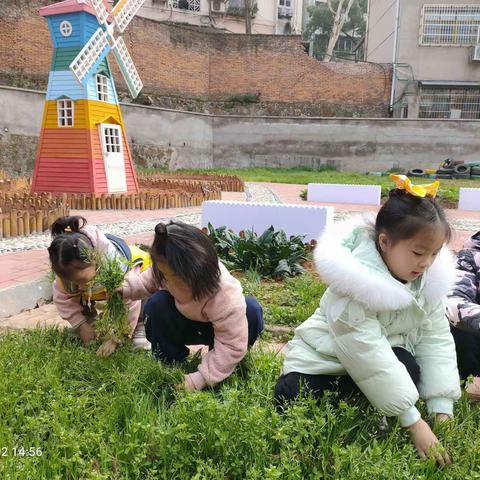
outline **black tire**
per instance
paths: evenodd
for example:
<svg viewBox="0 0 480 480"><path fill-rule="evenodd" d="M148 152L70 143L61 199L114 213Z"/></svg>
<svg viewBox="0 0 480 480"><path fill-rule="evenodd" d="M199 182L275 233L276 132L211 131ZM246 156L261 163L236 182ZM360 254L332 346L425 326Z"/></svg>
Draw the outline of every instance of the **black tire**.
<svg viewBox="0 0 480 480"><path fill-rule="evenodd" d="M436 177L438 179L450 179L453 177L449 174L437 174Z"/></svg>
<svg viewBox="0 0 480 480"><path fill-rule="evenodd" d="M453 179L470 179L470 174L468 173L465 174L461 173L453 173L452 176Z"/></svg>
<svg viewBox="0 0 480 480"><path fill-rule="evenodd" d="M417 168L412 168L414 169L410 169L407 173L407 176L416 177L425 177L426 175L425 171L423 169Z"/></svg>
<svg viewBox="0 0 480 480"><path fill-rule="evenodd" d="M476 166L475 167L471 167L471 175L480 175L480 167Z"/></svg>
<svg viewBox="0 0 480 480"><path fill-rule="evenodd" d="M443 163L441 168L450 169L450 168L453 169L455 161L453 158L446 158Z"/></svg>
<svg viewBox="0 0 480 480"><path fill-rule="evenodd" d="M473 180L480 180L480 174L472 174L470 178Z"/></svg>
<svg viewBox="0 0 480 480"><path fill-rule="evenodd" d="M457 174L466 175L470 175L470 171L471 169L469 166L461 164L454 167L454 174L459 175Z"/></svg>
<svg viewBox="0 0 480 480"><path fill-rule="evenodd" d="M441 168L436 171L437 176L438 174L447 175L451 175L453 172L453 168L451 169L447 169Z"/></svg>

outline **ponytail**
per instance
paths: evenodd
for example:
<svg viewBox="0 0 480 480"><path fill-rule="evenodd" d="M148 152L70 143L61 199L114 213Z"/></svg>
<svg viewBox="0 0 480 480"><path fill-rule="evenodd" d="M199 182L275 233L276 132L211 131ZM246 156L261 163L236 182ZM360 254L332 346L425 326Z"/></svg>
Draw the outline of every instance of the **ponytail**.
<svg viewBox="0 0 480 480"><path fill-rule="evenodd" d="M57 219L52 225L51 229L51 233L53 237L66 233L70 233L72 232L79 233L82 228L87 224L87 220L83 217L79 216L65 216Z"/></svg>

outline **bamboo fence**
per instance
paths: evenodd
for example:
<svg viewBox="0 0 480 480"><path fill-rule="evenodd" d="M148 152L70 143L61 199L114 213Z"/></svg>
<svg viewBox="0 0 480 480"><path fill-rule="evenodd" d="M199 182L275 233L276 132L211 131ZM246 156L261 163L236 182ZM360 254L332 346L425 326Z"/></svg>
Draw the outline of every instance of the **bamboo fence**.
<svg viewBox="0 0 480 480"><path fill-rule="evenodd" d="M48 231L53 223L58 217L69 215L71 210L116 210L135 209L139 210L175 208L182 208L201 205L204 200L220 200L222 189L230 191L243 191L243 182L236 177L223 176L197 175L204 178L192 178L169 173L167 178L164 174L144 175L139 176L140 194L78 194L30 193L31 179L23 177L9 179L4 172L0 170L0 238L5 238L28 235Z"/></svg>

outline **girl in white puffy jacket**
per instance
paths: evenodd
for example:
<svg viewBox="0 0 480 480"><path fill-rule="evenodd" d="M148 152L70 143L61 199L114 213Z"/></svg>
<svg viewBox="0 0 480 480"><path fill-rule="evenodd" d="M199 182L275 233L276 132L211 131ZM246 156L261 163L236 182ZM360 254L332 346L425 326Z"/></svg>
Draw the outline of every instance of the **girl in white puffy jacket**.
<svg viewBox="0 0 480 480"><path fill-rule="evenodd" d="M439 464L451 463L446 450L432 447L438 444L438 440L415 406L419 396L426 401L427 408L440 422L453 416L453 402L461 396L454 344L445 313L446 295L454 279L454 267L452 257L444 245L450 238L450 228L440 206L433 200L439 182L426 186L413 186L405 176L392 176L398 187L390 192L390 197L378 213L374 228L364 221L345 232L336 229L321 236L315 251L315 263L320 276L329 286L316 312L296 329L294 339L289 342L282 374L277 383L275 395L280 406L307 391L319 399L325 390L336 390L345 395L360 390L374 406L387 416L398 416L402 426L409 429L416 448L422 457L433 451Z"/></svg>

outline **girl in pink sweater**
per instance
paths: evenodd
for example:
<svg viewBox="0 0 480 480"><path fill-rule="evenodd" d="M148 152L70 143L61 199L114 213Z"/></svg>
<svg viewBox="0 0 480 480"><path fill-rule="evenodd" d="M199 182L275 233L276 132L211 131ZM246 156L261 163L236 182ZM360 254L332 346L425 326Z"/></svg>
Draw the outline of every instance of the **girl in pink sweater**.
<svg viewBox="0 0 480 480"><path fill-rule="evenodd" d="M109 257L117 256L130 260L134 260L135 267L127 272L127 276L140 274L140 270L149 265L150 261L149 255L134 246L128 246L121 238L111 235L106 236L97 227L86 225L86 219L79 216L68 216L59 218L53 223L51 231L53 239L48 251L52 269L55 275L55 280L53 286L53 301L61 317L69 322L75 335L79 335L85 345L96 339L95 322L97 315L95 303L106 300L106 292L102 286L89 286L96 275L96 267L88 258L86 251L94 249ZM150 348L143 332L143 324L137 324L141 309L141 301L130 301L125 303L128 310L128 318L133 336L132 340L135 348ZM98 349L97 354L101 356L108 356L114 352L118 345L115 340L107 340Z"/></svg>
<svg viewBox="0 0 480 480"><path fill-rule="evenodd" d="M210 349L203 357L197 371L185 376L183 387L188 391L199 390L207 386L212 386L227 378L246 354L248 345L253 345L263 328L263 315L261 307L254 297L244 297L240 282L232 276L218 258L213 245L209 238L198 228L186 224L172 222L166 225L160 222L155 228L155 236L151 251L153 266L138 276L128 276L123 286L123 295L125 300L136 300L150 297L144 308L144 319L147 339L152 343L152 355L168 364L182 361L190 354L187 345L207 344Z"/></svg>

